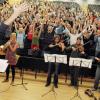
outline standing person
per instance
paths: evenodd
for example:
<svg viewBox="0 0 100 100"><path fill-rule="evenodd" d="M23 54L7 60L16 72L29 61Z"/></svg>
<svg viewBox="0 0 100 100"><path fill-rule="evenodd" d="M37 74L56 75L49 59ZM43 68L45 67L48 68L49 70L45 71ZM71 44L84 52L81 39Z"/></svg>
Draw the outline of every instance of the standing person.
<svg viewBox="0 0 100 100"><path fill-rule="evenodd" d="M14 82L15 76L15 66L17 62L16 55L16 50L18 47L18 45L16 41L16 33L12 33L10 37L10 40L7 42L5 47L3 48L7 50L6 52L6 56L5 57L8 61L9 65L6 70L6 79L2 82L8 82L9 80L9 71L11 67L12 73L12 80L11 84L15 83Z"/></svg>
<svg viewBox="0 0 100 100"><path fill-rule="evenodd" d="M31 47L33 51L35 51L39 50L39 40L41 33L42 27L43 29L42 25L37 27L35 26L37 25L35 25L33 34ZM37 28L40 27L39 29Z"/></svg>
<svg viewBox="0 0 100 100"><path fill-rule="evenodd" d="M76 44L72 45L72 50L71 57L78 58L76 57L81 58L85 58L86 56L86 54L85 54L83 45L81 44L81 40L79 37L76 42ZM71 77L71 81L70 85L73 86L77 86L78 84L78 82L79 70L78 66L72 66L70 71Z"/></svg>
<svg viewBox="0 0 100 100"><path fill-rule="evenodd" d="M55 63L49 63L48 74L46 85L45 84L46 87L50 85L51 83L51 77L54 70L54 78L53 83L56 89L57 87L58 89L58 77L60 66L60 64L59 63L53 64ZM60 41L60 37L59 36L55 36L54 38L54 42L52 43L48 46L48 50L50 54L59 54L63 53L63 49L64 50L62 46L62 43Z"/></svg>
<svg viewBox="0 0 100 100"><path fill-rule="evenodd" d="M21 27L17 28L17 26L16 22L14 22L15 26L16 34L17 44L18 42L19 48L17 50L17 54L21 55L24 54L24 46L25 38L26 38L25 31L27 26L26 24L25 28Z"/></svg>
<svg viewBox="0 0 100 100"><path fill-rule="evenodd" d="M54 27L53 27L49 25L48 24L47 32L44 33L44 38L43 36L44 40L44 45L45 43L44 48L44 49L47 48L48 45L53 41L54 33Z"/></svg>
<svg viewBox="0 0 100 100"><path fill-rule="evenodd" d="M97 62L97 67L95 77L94 88L91 90L96 91L98 89L100 77L100 50L95 58Z"/></svg>
<svg viewBox="0 0 100 100"><path fill-rule="evenodd" d="M25 46L26 44L25 48L27 49L31 49L32 40L34 29L34 25L32 24L30 24L28 28L27 36L25 42Z"/></svg>
<svg viewBox="0 0 100 100"><path fill-rule="evenodd" d="M70 44L70 45L74 45L76 43L77 39L77 38L82 37L84 31L83 31L80 33L77 32L76 28L71 28L71 33L68 29L66 24L65 26L65 30L62 32L65 33L70 37L70 42L69 40ZM83 40L81 40L81 43L83 43Z"/></svg>
<svg viewBox="0 0 100 100"><path fill-rule="evenodd" d="M38 31L36 28L33 34L32 42L31 47L33 54L33 56L37 56L36 57L40 56L41 52L40 54L39 41L39 40L41 32L41 29Z"/></svg>
<svg viewBox="0 0 100 100"><path fill-rule="evenodd" d="M96 36L94 37L94 41L96 45L95 56L97 56L100 51L100 30L97 30Z"/></svg>
<svg viewBox="0 0 100 100"><path fill-rule="evenodd" d="M26 29L27 25L24 27L26 28L20 27L17 28L17 26L16 22L14 22L15 28L15 30L17 35L16 39L17 37L17 43L19 44L19 48L22 49L24 48L24 41L26 37L25 34Z"/></svg>

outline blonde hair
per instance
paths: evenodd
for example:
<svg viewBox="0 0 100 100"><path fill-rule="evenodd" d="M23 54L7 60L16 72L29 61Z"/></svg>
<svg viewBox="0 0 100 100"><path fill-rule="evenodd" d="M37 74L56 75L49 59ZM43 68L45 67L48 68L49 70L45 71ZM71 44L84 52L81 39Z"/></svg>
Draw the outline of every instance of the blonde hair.
<svg viewBox="0 0 100 100"><path fill-rule="evenodd" d="M12 37L16 37L16 33L11 33L10 38Z"/></svg>
<svg viewBox="0 0 100 100"><path fill-rule="evenodd" d="M10 37L11 36L16 36L16 33L11 33Z"/></svg>

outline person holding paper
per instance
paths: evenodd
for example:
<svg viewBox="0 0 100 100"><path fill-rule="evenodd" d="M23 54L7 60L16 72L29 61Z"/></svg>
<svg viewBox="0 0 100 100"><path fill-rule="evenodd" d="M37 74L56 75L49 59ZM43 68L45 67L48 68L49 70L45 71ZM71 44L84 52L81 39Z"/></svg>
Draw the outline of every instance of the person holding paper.
<svg viewBox="0 0 100 100"><path fill-rule="evenodd" d="M100 77L100 50L95 58L97 62L97 66L95 78L94 87L92 90L95 91L98 89Z"/></svg>
<svg viewBox="0 0 100 100"><path fill-rule="evenodd" d="M71 57L76 58L84 58L88 55L85 54L83 45L81 43L81 38L77 38L76 44L74 45L72 45L72 50ZM78 80L79 68L76 66L72 66L70 71L71 77L71 84L69 85L73 86L77 86L78 84Z"/></svg>
<svg viewBox="0 0 100 100"><path fill-rule="evenodd" d="M16 41L16 33L12 33L10 37L10 40L8 41L5 49L8 50L6 52L6 56L5 57L8 61L9 65L6 70L6 79L2 82L8 82L9 80L9 71L11 67L12 73L12 80L11 84L15 83L14 82L15 76L15 66L17 62L16 55L16 49L19 47Z"/></svg>
<svg viewBox="0 0 100 100"><path fill-rule="evenodd" d="M50 85L51 83L51 79L52 71L54 71L54 80L53 81L55 88L58 88L58 77L60 66L59 62L58 64L57 62L56 65L53 63L49 63L48 74L46 85L45 84L46 87ZM63 44L60 42L60 36L58 35L54 37L54 42L49 45L48 48L48 52L51 54L62 54L64 49L62 47Z"/></svg>

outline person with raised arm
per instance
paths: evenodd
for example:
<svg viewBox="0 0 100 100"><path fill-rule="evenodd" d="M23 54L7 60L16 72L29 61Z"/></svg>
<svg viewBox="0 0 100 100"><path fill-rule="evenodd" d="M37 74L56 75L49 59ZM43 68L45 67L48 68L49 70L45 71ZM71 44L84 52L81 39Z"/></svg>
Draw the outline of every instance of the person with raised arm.
<svg viewBox="0 0 100 100"><path fill-rule="evenodd" d="M6 32L6 31L9 26L10 25L11 25L14 20L22 13L28 10L28 6L27 3L23 3L17 7L13 7L14 12L13 13L7 20L1 23L0 24L0 44L4 44L3 38L4 40Z"/></svg>

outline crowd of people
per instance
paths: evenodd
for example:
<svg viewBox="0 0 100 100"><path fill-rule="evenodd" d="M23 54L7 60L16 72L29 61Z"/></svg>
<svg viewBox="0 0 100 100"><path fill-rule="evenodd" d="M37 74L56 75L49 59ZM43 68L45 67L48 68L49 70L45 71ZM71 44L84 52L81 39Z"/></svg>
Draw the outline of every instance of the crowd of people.
<svg viewBox="0 0 100 100"><path fill-rule="evenodd" d="M16 33L16 40L18 45L14 50L16 49L18 54L20 54L24 53L23 50L29 52L27 51L32 50L33 55L38 56L43 56L44 52L53 54L57 53L58 54L64 54L71 53L72 58L73 57L83 57L87 58L91 56L99 57L97 56L100 55L100 13L91 11L88 8L87 12L82 11L81 7L79 6L70 7L67 5L67 1L66 3L60 2L59 3L55 2L38 2L38 0L35 2L31 2L27 11L25 9L25 12L19 12L21 13L17 18L17 15L12 18L16 20L13 21L5 31L5 36L2 37L0 44L7 42L6 40L10 38L10 33ZM6 24L10 21L4 21L9 19L9 18L16 9L18 5L11 6L6 2L0 6L0 11L1 9L0 16L0 20L1 24L5 23ZM54 84L57 89L58 86L58 80L59 68L60 64L56 64L57 67L55 71L54 80ZM48 72L47 82L46 86L49 86L51 82L52 66L53 66L50 62ZM77 80L74 73L76 73L78 69L74 68L76 69L72 68L74 69L72 74L71 75L71 85L77 85ZM96 83L96 87L98 83L99 82L97 82L100 78L97 78ZM99 77L98 72L97 73L97 77ZM8 76L6 80L7 82L8 80ZM98 66L99 68L100 67L99 63ZM99 72L100 72L100 70L98 67Z"/></svg>
<svg viewBox="0 0 100 100"><path fill-rule="evenodd" d="M26 48L27 49L33 49L33 51L38 49L43 50L45 49L48 44L50 44L53 39L54 36L59 34L64 41L68 47L69 46L75 44L76 41L78 37L81 37L82 44L84 45L86 53L89 53L87 54L91 55L91 50L87 48L90 47L90 48L94 46L94 37L100 34L100 30L99 32L100 26L100 22L98 22L99 18L99 14L98 14L95 12L89 11L86 13L83 12L80 7L73 8L69 8L65 5L68 3L59 3L59 4L51 2L44 2L38 3L40 2L36 2L31 4L28 10L29 11L27 11L16 18L15 20L6 31L6 37L9 37L9 34L13 32L16 32L17 36L17 41L19 45L20 49ZM13 7L8 4L10 3L6 3L1 6L0 21L2 22L9 18L11 15L13 11L12 7L13 8L15 8L16 5L13 6ZM97 44L96 50L98 53L98 46ZM50 33L52 34L47 34Z"/></svg>

